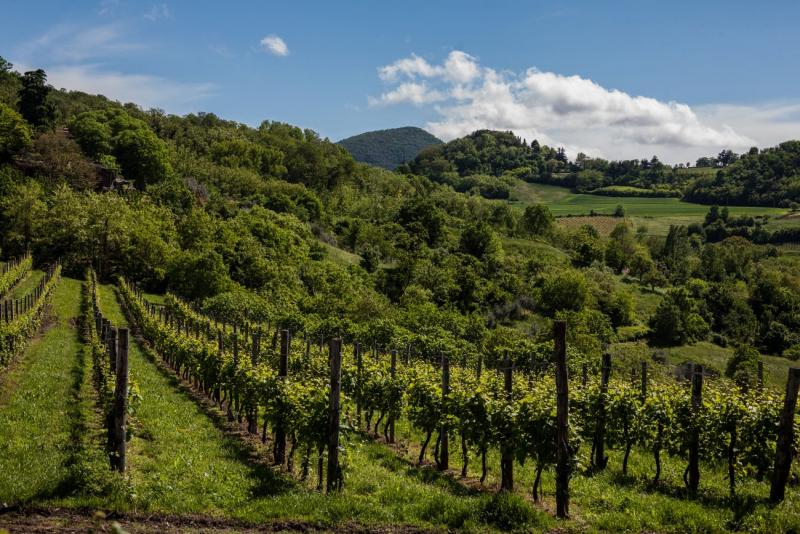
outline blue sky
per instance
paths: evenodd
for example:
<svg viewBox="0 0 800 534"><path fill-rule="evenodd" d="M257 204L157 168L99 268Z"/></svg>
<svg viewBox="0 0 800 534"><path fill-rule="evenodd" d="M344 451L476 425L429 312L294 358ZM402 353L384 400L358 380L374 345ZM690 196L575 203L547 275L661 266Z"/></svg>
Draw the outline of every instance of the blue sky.
<svg viewBox="0 0 800 534"><path fill-rule="evenodd" d="M754 143L762 147L800 136L800 2L775 1L765 5L738 1L676 2L637 1L615 2L536 2L494 1L212 2L190 1L141 2L105 0L75 1L8 2L3 8L0 54L20 68L44 67L55 86L79 89L174 112L208 111L255 126L265 119L285 121L316 130L334 140L366 130L418 124L447 139L480 127L503 128L577 151L613 158L659 155L667 161L685 161L727 147L742 151Z"/></svg>

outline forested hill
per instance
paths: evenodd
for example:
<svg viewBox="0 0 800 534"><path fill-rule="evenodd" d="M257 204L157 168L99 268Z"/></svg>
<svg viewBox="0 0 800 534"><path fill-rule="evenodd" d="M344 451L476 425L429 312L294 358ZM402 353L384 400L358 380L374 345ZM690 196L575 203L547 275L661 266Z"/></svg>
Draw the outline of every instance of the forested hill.
<svg viewBox="0 0 800 534"><path fill-rule="evenodd" d="M432 145L440 145L442 141L421 128L413 127L403 127L398 128L366 132L342 140L338 143L347 149L357 161L392 170L396 169L399 165L415 158L420 151Z"/></svg>
<svg viewBox="0 0 800 534"><path fill-rule="evenodd" d="M770 206L794 208L800 206L800 141L787 141L775 147L762 149L754 147L742 155L724 149L716 156L699 158L694 164L667 165L656 157L628 160L608 160L579 153L570 160L563 149L544 146L533 140L529 143L510 132L479 130L461 138L422 150L413 161L399 167L398 171L423 175L436 182L447 184L461 192L476 192L487 198L506 198L514 179L563 186L578 192L622 196L676 197L689 201L708 204Z"/></svg>
<svg viewBox="0 0 800 534"><path fill-rule="evenodd" d="M800 141L787 141L775 147L766 149L760 151L754 148L711 176L699 179L692 183L686 191L686 200L705 203L720 203L790 207L797 207L800 203Z"/></svg>

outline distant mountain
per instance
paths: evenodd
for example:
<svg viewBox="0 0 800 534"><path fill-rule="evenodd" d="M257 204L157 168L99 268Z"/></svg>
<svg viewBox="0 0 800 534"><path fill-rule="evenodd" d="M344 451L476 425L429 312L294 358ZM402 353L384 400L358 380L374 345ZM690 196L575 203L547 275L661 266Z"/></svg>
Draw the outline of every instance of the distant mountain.
<svg viewBox="0 0 800 534"><path fill-rule="evenodd" d="M357 161L393 170L401 164L414 159L421 150L430 146L442 144L441 140L424 130L416 127L403 127L391 129L374 131L359 134L342 140L338 143L347 149Z"/></svg>

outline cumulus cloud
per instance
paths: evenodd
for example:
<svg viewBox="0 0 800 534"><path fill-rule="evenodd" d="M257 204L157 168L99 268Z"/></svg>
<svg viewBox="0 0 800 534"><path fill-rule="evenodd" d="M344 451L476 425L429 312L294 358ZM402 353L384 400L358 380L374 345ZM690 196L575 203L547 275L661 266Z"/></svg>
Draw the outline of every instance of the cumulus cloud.
<svg viewBox="0 0 800 534"><path fill-rule="evenodd" d="M289 52L288 46L282 38L276 35L268 35L261 40L260 43L263 49L272 54L278 56L287 56Z"/></svg>
<svg viewBox="0 0 800 534"><path fill-rule="evenodd" d="M531 68L521 72L502 72L480 65L476 58L462 51L452 51L439 65L414 54L377 69L378 75L389 87L379 96L370 98L370 103L386 105L410 103L418 106L435 103L433 110L439 117L427 123L426 128L443 139L451 139L481 128L512 130L520 136L566 147L574 155L578 150L597 156L620 158L636 158L656 154L670 161L683 161L724 148L743 149L757 143L758 138L743 134L745 124L731 124L720 119L729 110L705 108L699 113L687 104L634 95L615 89L608 89L589 79L576 75L569 76Z"/></svg>
<svg viewBox="0 0 800 534"><path fill-rule="evenodd" d="M370 97L369 102L370 106L390 105L404 102L408 102L416 105L420 105L445 100L447 95L439 91L429 89L425 83L406 82L401 84L396 88L390 91L384 93L378 98Z"/></svg>

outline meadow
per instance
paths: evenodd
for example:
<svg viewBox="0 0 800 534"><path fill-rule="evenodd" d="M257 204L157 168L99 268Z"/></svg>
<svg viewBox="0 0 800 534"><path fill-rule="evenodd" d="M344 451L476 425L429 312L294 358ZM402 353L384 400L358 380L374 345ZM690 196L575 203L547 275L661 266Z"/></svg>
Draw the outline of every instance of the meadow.
<svg viewBox="0 0 800 534"><path fill-rule="evenodd" d="M512 189L510 204L522 208L533 203L545 203L555 217L582 216L589 215L592 211L596 214L605 215L612 215L618 205L623 207L627 217L631 218L636 226L645 226L651 234L666 235L671 224L689 224L702 221L709 209L707 205L686 202L676 198L616 197L577 193L563 187L518 181ZM795 218L781 218L788 214L788 210L780 208L745 206L729 206L731 215L765 215L771 218L769 224L792 225L799 221Z"/></svg>

